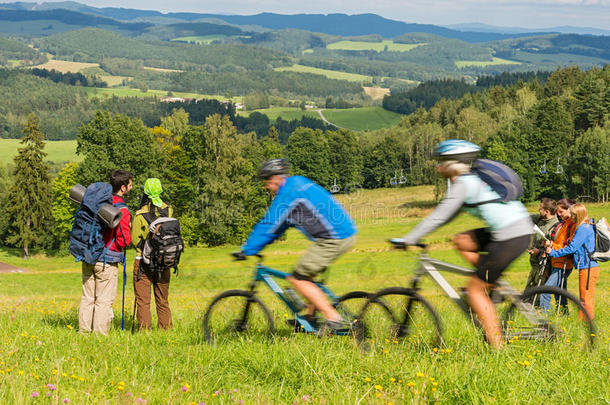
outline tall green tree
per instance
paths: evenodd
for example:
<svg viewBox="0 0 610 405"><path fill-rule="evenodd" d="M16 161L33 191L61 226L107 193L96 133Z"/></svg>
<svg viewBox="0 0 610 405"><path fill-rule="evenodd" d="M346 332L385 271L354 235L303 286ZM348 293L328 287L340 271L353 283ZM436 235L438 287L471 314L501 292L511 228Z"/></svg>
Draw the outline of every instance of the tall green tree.
<svg viewBox="0 0 610 405"><path fill-rule="evenodd" d="M214 246L230 242L240 242L248 231L250 223L247 200L253 187L259 186L252 181L255 171L253 164L242 155L243 143L239 140L235 128L227 116L214 115L207 118L204 126L190 128L182 139L182 146L189 160L189 166L184 168L188 171L192 184L192 200L189 211L185 216L185 221L188 225L190 243L202 242Z"/></svg>
<svg viewBox="0 0 610 405"><path fill-rule="evenodd" d="M54 180L52 184L52 215L54 222L53 232L54 246L62 249L67 246L74 216L77 207L68 197L71 189L77 182L78 165L72 162L65 165Z"/></svg>
<svg viewBox="0 0 610 405"><path fill-rule="evenodd" d="M113 115L107 112L98 111L94 119L79 129L77 141L77 154L84 155L84 159L79 167L78 178L81 183L86 186L96 181L107 181L110 172L115 169L128 170L134 174L134 184L141 184L149 177L158 177L163 157L152 133L139 119L134 119L119 114ZM133 195L137 198L140 194L139 187L134 187Z"/></svg>
<svg viewBox="0 0 610 405"><path fill-rule="evenodd" d="M44 136L40 129L38 118L32 113L28 117L23 129L23 137L20 143L25 146L18 149L18 153L14 159L15 167L13 173L14 181L8 193L8 213L15 231L8 241L13 244L23 248L23 257L28 259L30 247L42 241L45 235L49 230L45 226L51 215L51 207L52 203L50 189L49 169L43 158L47 155L44 151Z"/></svg>
<svg viewBox="0 0 610 405"><path fill-rule="evenodd" d="M605 202L610 201L610 125L606 125L604 128L596 127L591 128L578 138L574 146L570 152L570 162L569 173L574 186L572 191L574 196L587 196L595 200Z"/></svg>
<svg viewBox="0 0 610 405"><path fill-rule="evenodd" d="M306 176L323 187L328 188L331 180L330 165L330 150L328 142L322 131L301 127L296 129L290 136L285 152L292 165L293 174Z"/></svg>
<svg viewBox="0 0 610 405"><path fill-rule="evenodd" d="M8 213L8 200L9 190L11 185L12 179L9 170L7 166L4 162L0 162L0 244L4 244L8 233L10 221Z"/></svg>
<svg viewBox="0 0 610 405"><path fill-rule="evenodd" d="M363 180L362 172L363 166L363 161L362 150L357 135L351 131L342 129L338 131L330 131L326 132L329 148L330 176L337 180L337 184L341 187L342 192L348 192L352 188L361 185Z"/></svg>

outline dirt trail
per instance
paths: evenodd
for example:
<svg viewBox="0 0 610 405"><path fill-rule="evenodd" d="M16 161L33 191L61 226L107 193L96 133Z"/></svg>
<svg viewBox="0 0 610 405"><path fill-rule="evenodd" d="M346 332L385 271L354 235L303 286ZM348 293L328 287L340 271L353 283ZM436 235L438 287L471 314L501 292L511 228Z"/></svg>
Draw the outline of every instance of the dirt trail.
<svg viewBox="0 0 610 405"><path fill-rule="evenodd" d="M325 116L323 114L321 109L318 109L316 110L322 120L329 125L333 126L339 129L346 129L343 127L341 127L327 120Z"/></svg>
<svg viewBox="0 0 610 405"><path fill-rule="evenodd" d="M12 265L6 263L0 262L0 273L22 273L30 271L27 269L16 267Z"/></svg>

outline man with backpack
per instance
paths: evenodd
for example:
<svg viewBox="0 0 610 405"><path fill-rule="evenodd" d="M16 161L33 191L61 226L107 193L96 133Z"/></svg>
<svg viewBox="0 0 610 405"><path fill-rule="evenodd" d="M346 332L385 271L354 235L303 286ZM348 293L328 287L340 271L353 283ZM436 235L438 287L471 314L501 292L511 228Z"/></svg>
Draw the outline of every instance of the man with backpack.
<svg viewBox="0 0 610 405"><path fill-rule="evenodd" d="M466 289L469 304L478 317L484 329L487 342L494 348L501 348L503 344L500 325L496 311L487 291L490 284L494 284L508 266L527 249L533 228L533 224L527 211L521 202L516 200L522 192L522 187L517 175L508 167L500 163L482 159L476 159L481 149L477 145L461 140L448 140L437 144L433 156L438 159L437 169L442 176L450 180L450 186L445 196L434 211L405 236L394 241L404 245L416 245L423 237L454 218L462 210L471 213L486 222L487 227L463 232L454 236L453 241L461 255L476 268L475 276L471 277Z"/></svg>
<svg viewBox="0 0 610 405"><path fill-rule="evenodd" d="M131 238L136 249L136 256L133 275L135 299L135 308L139 329L151 329L150 294L152 285L154 293L159 328L166 330L172 328L172 319L168 299L171 267L176 268L183 248L183 243L180 233L179 223L177 219L172 218L173 210L160 197L162 190L161 181L156 178L148 178L144 185L144 192L139 210L136 212L131 231ZM162 243L157 243L157 237L161 237ZM154 230L151 234L151 225Z"/></svg>
<svg viewBox="0 0 610 405"><path fill-rule="evenodd" d="M113 205L120 208L122 216L118 225L113 228L107 226L103 228L103 236L104 250L97 257L95 263L87 263L83 258L82 269L82 296L79 311L79 332L94 332L104 334L109 332L114 315L112 307L117 291L118 264L124 261L124 255L123 251L131 242L130 225L131 217L124 200L132 188L132 180L133 176L130 172L122 170L114 170L110 176L110 186L106 183L95 183L110 187L112 192L111 200ZM92 235L87 239L90 241L95 239L96 235ZM91 249L88 245L84 250ZM85 199L89 198L86 193ZM73 241L71 236L71 246Z"/></svg>

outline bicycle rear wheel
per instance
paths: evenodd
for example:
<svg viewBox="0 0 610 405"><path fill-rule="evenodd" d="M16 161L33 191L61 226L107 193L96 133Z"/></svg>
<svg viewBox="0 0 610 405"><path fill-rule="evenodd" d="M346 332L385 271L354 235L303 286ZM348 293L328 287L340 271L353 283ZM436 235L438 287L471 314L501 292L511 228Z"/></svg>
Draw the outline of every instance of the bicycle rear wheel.
<svg viewBox="0 0 610 405"><path fill-rule="evenodd" d="M205 313L203 320L203 334L206 341L211 344L238 336L243 339L251 339L257 336L268 336L274 333L274 323L271 313L255 294L254 292L242 290L230 290L222 293L213 299Z"/></svg>
<svg viewBox="0 0 610 405"><path fill-rule="evenodd" d="M349 323L353 329L355 328L355 324L358 320L358 316L373 294L362 291L353 291L341 296L337 301L335 308L341 315L345 322ZM392 317L391 311L384 303L377 299L374 304L378 306L378 310L386 313L386 317Z"/></svg>
<svg viewBox="0 0 610 405"><path fill-rule="evenodd" d="M504 335L508 341L514 343L521 340L553 340L554 344L559 343L582 346L589 349L594 346L596 334L594 323L578 299L564 289L547 286L529 288L522 294L520 302L510 304L503 314L501 323ZM531 304L535 299L539 299L544 294L550 295L550 308L546 310Z"/></svg>
<svg viewBox="0 0 610 405"><path fill-rule="evenodd" d="M362 309L355 324L355 333L356 337L366 350L376 347L382 348L388 345L407 345L411 349L430 351L442 345L442 326L438 316L430 304L422 297L411 289L399 287L392 287L373 294Z"/></svg>

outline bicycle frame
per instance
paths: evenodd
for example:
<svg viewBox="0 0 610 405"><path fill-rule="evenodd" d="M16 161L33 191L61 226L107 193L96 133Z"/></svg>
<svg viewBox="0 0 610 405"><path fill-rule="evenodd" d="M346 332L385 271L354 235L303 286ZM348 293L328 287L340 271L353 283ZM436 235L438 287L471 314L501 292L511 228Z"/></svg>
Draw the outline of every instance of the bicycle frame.
<svg viewBox="0 0 610 405"><path fill-rule="evenodd" d="M463 296L457 292L445 278L441 275L439 271L445 271L456 274L469 277L475 275L475 271L470 269L445 262L430 257L425 253L420 254L420 265L416 271L416 276L412 281L411 286L414 290L418 289L417 285L424 275L428 275L443 291L467 316L472 318L472 314L469 306ZM530 323L535 324L545 321L537 313L533 307L522 302L520 298L520 293L516 290L507 282L503 280L498 280L495 284L495 290L501 297L509 299L523 314ZM406 310L409 311L411 303L410 301Z"/></svg>
<svg viewBox="0 0 610 405"><path fill-rule="evenodd" d="M255 270L254 279L250 285L250 291L254 292L255 289L258 282L262 282L268 286L284 303L291 311L295 317L296 320L305 332L313 333L317 330L306 318L298 314L298 310L294 305L291 300L287 298L285 292L276 281L275 279L285 279L292 275L266 266L259 262L256 266ZM339 297L335 294L325 285L319 282L314 282L332 302L336 302Z"/></svg>

